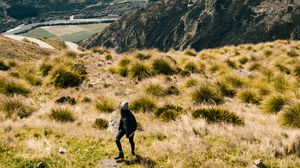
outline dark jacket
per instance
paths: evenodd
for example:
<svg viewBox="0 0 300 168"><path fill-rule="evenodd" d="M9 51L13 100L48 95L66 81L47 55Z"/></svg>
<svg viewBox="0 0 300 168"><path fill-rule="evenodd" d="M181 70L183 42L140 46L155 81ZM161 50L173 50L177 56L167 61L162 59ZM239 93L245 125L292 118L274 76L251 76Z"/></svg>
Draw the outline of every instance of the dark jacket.
<svg viewBox="0 0 300 168"><path fill-rule="evenodd" d="M135 130L136 132L137 126L137 122L134 115L132 114L130 110L121 110L121 117L119 125L119 130L123 130L125 131L127 136L128 136L134 132Z"/></svg>

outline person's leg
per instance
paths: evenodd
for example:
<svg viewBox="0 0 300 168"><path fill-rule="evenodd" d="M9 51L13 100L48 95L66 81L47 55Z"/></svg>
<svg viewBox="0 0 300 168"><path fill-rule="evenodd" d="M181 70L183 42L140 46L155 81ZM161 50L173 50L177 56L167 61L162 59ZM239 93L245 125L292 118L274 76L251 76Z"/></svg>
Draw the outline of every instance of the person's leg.
<svg viewBox="0 0 300 168"><path fill-rule="evenodd" d="M129 137L129 141L131 146L131 151L132 155L135 155L135 148L134 137L134 133Z"/></svg>
<svg viewBox="0 0 300 168"><path fill-rule="evenodd" d="M119 156L114 159L119 159L124 158L124 156L121 143L120 141L123 136L125 135L125 131L121 130L120 130L117 135L115 139L115 141L119 151Z"/></svg>

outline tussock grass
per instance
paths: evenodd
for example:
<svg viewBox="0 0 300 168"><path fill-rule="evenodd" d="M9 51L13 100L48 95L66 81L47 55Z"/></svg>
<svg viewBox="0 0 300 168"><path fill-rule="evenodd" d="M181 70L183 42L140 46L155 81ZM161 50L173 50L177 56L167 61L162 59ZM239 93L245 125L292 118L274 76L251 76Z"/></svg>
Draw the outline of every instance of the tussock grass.
<svg viewBox="0 0 300 168"><path fill-rule="evenodd" d="M157 74L171 75L175 73L175 70L167 60L160 58L161 59L157 59L153 60L152 67L153 71Z"/></svg>
<svg viewBox="0 0 300 168"><path fill-rule="evenodd" d="M4 61L0 60L0 71L6 71L10 69L10 66L5 63Z"/></svg>
<svg viewBox="0 0 300 168"><path fill-rule="evenodd" d="M131 62L132 61L128 58L124 58L122 59L118 62L119 67L120 66L123 67L128 66Z"/></svg>
<svg viewBox="0 0 300 168"><path fill-rule="evenodd" d="M279 95L272 95L266 98L264 102L262 104L262 109L267 113L277 113L282 110L284 106L288 103L288 99L282 95L281 95L277 94Z"/></svg>
<svg viewBox="0 0 300 168"><path fill-rule="evenodd" d="M201 84L200 87L199 87L193 91L191 97L194 103L199 103L216 104L220 104L224 102L224 98L223 97L218 90L211 86L207 84Z"/></svg>
<svg viewBox="0 0 300 168"><path fill-rule="evenodd" d="M220 122L229 123L236 125L244 125L245 123L243 118L239 116L234 113L223 109L217 108L211 107L213 108L204 108L193 111L192 114L193 118L202 118L206 120L207 122L212 123L216 123Z"/></svg>
<svg viewBox="0 0 300 168"><path fill-rule="evenodd" d="M257 62L252 62L254 63L249 64L248 69L250 71L252 71L257 70L261 68L261 64Z"/></svg>
<svg viewBox="0 0 300 168"><path fill-rule="evenodd" d="M197 65L193 62L189 62L184 66L184 70L189 72L192 73L199 73L200 71L200 70Z"/></svg>
<svg viewBox="0 0 300 168"><path fill-rule="evenodd" d="M225 64L226 62L227 66L231 67L229 68L237 69L237 65L236 62L229 59L226 59Z"/></svg>
<svg viewBox="0 0 300 168"><path fill-rule="evenodd" d="M100 129L107 129L108 127L108 121L104 119L100 118L97 118L93 124L92 126L95 128Z"/></svg>
<svg viewBox="0 0 300 168"><path fill-rule="evenodd" d="M186 49L183 51L185 55L191 56L195 56L193 57L197 56L197 54L195 50L193 49Z"/></svg>
<svg viewBox="0 0 300 168"><path fill-rule="evenodd" d="M27 95L31 92L30 91L23 83L10 79L9 79L6 77L0 77L0 93L7 95L7 96L20 95L26 96Z"/></svg>
<svg viewBox="0 0 300 168"><path fill-rule="evenodd" d="M296 128L300 128L300 103L296 103L287 107L284 111L280 113L279 121L282 125Z"/></svg>
<svg viewBox="0 0 300 168"><path fill-rule="evenodd" d="M25 74L25 80L30 84L33 86L38 86L42 85L43 81L42 83L42 79L36 76L31 74L27 74L26 76Z"/></svg>
<svg viewBox="0 0 300 168"><path fill-rule="evenodd" d="M236 75L229 74L225 76L222 80L228 84L229 84L237 88L241 88L247 85L246 79L245 81L243 78L242 78Z"/></svg>
<svg viewBox="0 0 300 168"><path fill-rule="evenodd" d="M133 56L137 59L141 60L141 61L150 59L152 56L150 54L146 53L139 52L137 53Z"/></svg>
<svg viewBox="0 0 300 168"><path fill-rule="evenodd" d="M189 88L197 85L199 82L196 78L192 78L188 79L185 83L185 87Z"/></svg>
<svg viewBox="0 0 300 168"><path fill-rule="evenodd" d="M276 91L281 92L283 92L289 89L290 88L290 84L286 78L286 76L284 75L278 74L280 75L275 75L277 76L273 77L272 81L273 87L274 87Z"/></svg>
<svg viewBox="0 0 300 168"><path fill-rule="evenodd" d="M44 63L40 66L39 70L40 68L40 73L41 73L43 77L44 75L44 77L48 75L49 73L53 68L53 66L49 64L45 63Z"/></svg>
<svg viewBox="0 0 300 168"><path fill-rule="evenodd" d="M159 96L157 97L162 96L164 95L164 88L159 84L154 84L150 83L150 85L149 83L147 87L146 85L145 91L146 93L154 96Z"/></svg>
<svg viewBox="0 0 300 168"><path fill-rule="evenodd" d="M139 62L134 62L136 63L131 64L129 71L129 76L133 79L140 80L150 77L152 75L151 70L148 66L143 63Z"/></svg>
<svg viewBox="0 0 300 168"><path fill-rule="evenodd" d="M6 118L14 118L18 117L22 119L25 118L29 117L34 111L34 108L24 103L24 101L19 98L13 97L15 98L3 97L2 97L0 101L1 108L0 106L0 108L2 112L4 112Z"/></svg>
<svg viewBox="0 0 300 168"><path fill-rule="evenodd" d="M250 60L246 57L241 57L239 60L240 64L245 64Z"/></svg>
<svg viewBox="0 0 300 168"><path fill-rule="evenodd" d="M77 57L77 53L76 52L67 50L66 52L65 50L64 56L71 58L73 58L73 59Z"/></svg>
<svg viewBox="0 0 300 168"><path fill-rule="evenodd" d="M284 65L280 63L277 63L275 66L278 70L286 74L290 74L291 72L291 70L287 67Z"/></svg>
<svg viewBox="0 0 300 168"><path fill-rule="evenodd" d="M216 83L216 86L219 91L220 89L221 94L226 97L234 97L237 91L236 90L232 85L228 84L227 83L223 81L220 81Z"/></svg>
<svg viewBox="0 0 300 168"><path fill-rule="evenodd" d="M295 66L293 70L293 74L298 77L300 77L300 65L296 65L298 66Z"/></svg>
<svg viewBox="0 0 300 168"><path fill-rule="evenodd" d="M63 122L71 122L75 121L74 112L71 110L65 107L57 107L59 108L54 108L52 109L50 114L49 115L50 118L56 121Z"/></svg>
<svg viewBox="0 0 300 168"><path fill-rule="evenodd" d="M167 104L162 107L158 108L154 113L154 115L158 118L159 118L163 121L167 122L172 120L176 120L177 117L183 112L183 108L179 106L176 106L171 104Z"/></svg>
<svg viewBox="0 0 300 168"><path fill-rule="evenodd" d="M62 68L57 68L53 73L51 77L53 85L58 87L65 88L72 87L76 87L80 85L83 81L82 77L78 74L64 69Z"/></svg>
<svg viewBox="0 0 300 168"><path fill-rule="evenodd" d="M131 110L139 112L139 111L143 112L147 112L154 111L157 107L157 106L156 102L152 99L146 96L141 96L139 97L138 97L131 102L130 107Z"/></svg>
<svg viewBox="0 0 300 168"><path fill-rule="evenodd" d="M245 90L243 90L239 92L237 96L238 96L238 97L242 102L255 104L259 104L259 103L261 100L260 96L253 90L249 89Z"/></svg>
<svg viewBox="0 0 300 168"><path fill-rule="evenodd" d="M96 102L96 107L100 112L104 112L109 113L114 111L115 107L114 101L111 99L107 97L103 96L102 96L98 98Z"/></svg>

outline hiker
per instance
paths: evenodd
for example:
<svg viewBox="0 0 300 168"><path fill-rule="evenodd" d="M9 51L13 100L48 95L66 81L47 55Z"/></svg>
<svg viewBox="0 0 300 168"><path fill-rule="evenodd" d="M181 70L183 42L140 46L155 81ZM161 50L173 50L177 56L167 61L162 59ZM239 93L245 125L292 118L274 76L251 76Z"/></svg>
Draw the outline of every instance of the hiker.
<svg viewBox="0 0 300 168"><path fill-rule="evenodd" d="M129 109L129 104L128 102L125 102L121 103L121 117L118 130L118 133L115 139L116 144L119 150L119 156L114 159L122 159L124 158L124 154L122 148L121 142L120 141L123 136L126 135L126 136L129 140L131 147L131 151L132 155L135 155L135 150L134 135L137 128L137 124L136 120L134 116Z"/></svg>

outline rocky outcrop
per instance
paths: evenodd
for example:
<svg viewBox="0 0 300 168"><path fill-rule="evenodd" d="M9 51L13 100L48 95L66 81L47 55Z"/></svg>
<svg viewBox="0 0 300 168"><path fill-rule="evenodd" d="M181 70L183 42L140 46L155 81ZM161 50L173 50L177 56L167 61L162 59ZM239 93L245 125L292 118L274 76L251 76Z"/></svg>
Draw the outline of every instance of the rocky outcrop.
<svg viewBox="0 0 300 168"><path fill-rule="evenodd" d="M276 39L300 39L300 29L299 25L300 15L300 2L295 0L199 0L192 4L187 0L164 0L136 12L125 15L119 20L111 25L104 31L82 42L82 46L88 48L102 46L115 49L120 52L128 51L133 48L143 49L152 48L157 48L164 51L168 50L172 48L181 50L187 48L194 48L197 50L218 47L230 44L253 43L275 40Z"/></svg>

